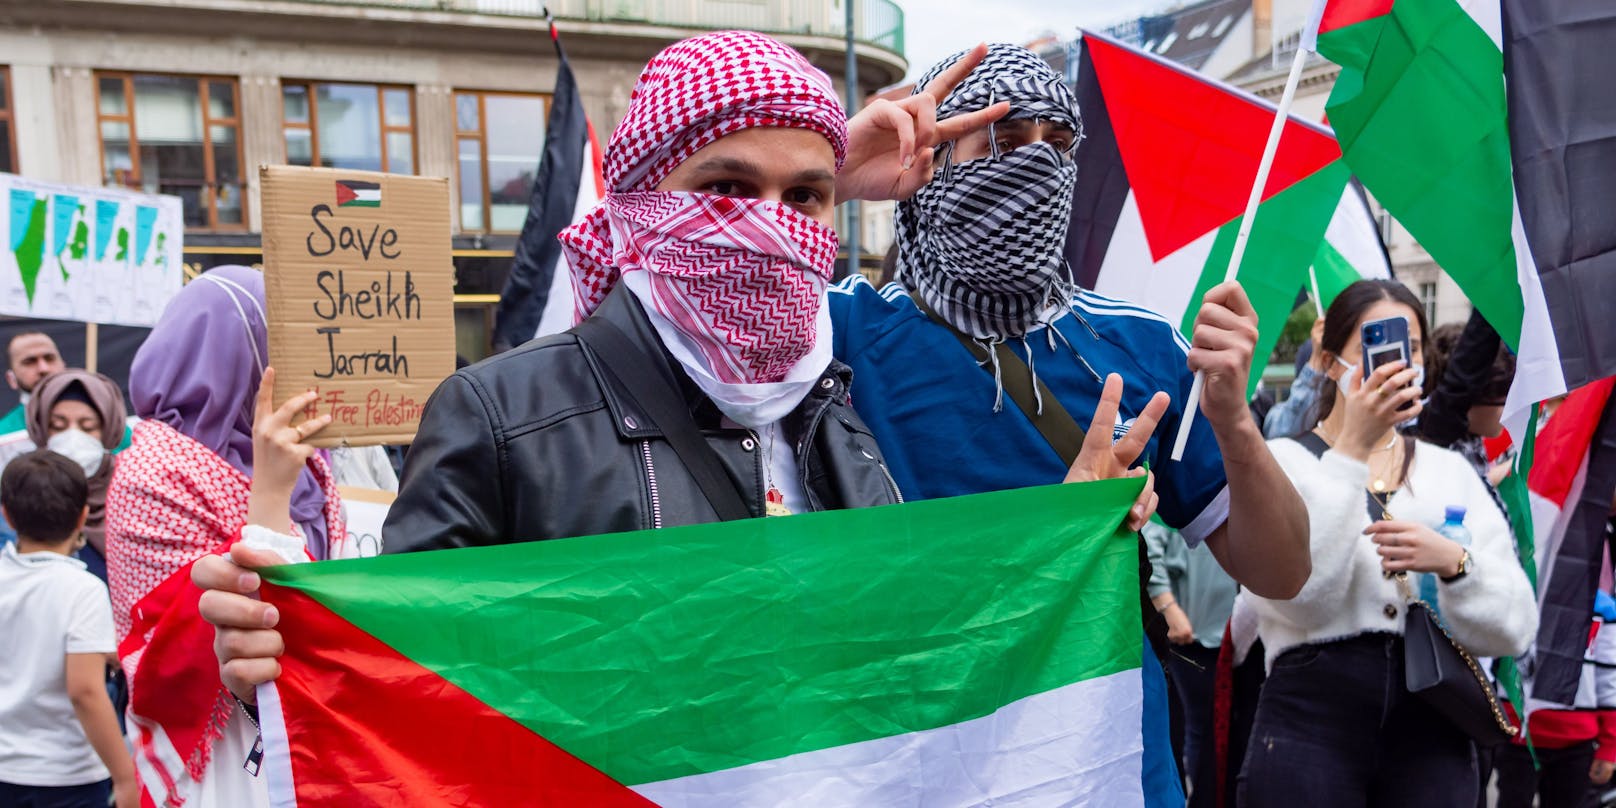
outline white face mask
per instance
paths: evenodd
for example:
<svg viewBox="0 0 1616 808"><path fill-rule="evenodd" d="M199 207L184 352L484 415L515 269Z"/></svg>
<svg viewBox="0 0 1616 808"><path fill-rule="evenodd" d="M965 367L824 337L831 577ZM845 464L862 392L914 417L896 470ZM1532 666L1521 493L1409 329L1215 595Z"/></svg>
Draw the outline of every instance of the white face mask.
<svg viewBox="0 0 1616 808"><path fill-rule="evenodd" d="M1347 382L1357 373L1357 365L1346 362L1338 356L1335 361L1346 369L1337 382L1345 392ZM1423 390L1425 380L1425 369L1423 365L1418 365L1414 367L1416 375L1410 384Z"/></svg>
<svg viewBox="0 0 1616 808"><path fill-rule="evenodd" d="M1336 356L1334 362L1345 368L1340 377L1335 380L1338 386L1345 392L1350 381L1357 374L1357 365L1347 362L1339 356Z"/></svg>
<svg viewBox="0 0 1616 808"><path fill-rule="evenodd" d="M46 448L68 458L80 466L87 477L93 476L101 467L107 452L101 441L76 428L70 428L48 438Z"/></svg>

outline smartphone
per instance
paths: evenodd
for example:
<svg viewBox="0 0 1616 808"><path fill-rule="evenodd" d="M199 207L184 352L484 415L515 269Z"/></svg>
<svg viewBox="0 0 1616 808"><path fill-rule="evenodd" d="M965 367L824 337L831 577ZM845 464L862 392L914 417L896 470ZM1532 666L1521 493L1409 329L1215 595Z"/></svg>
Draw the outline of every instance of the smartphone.
<svg viewBox="0 0 1616 808"><path fill-rule="evenodd" d="M1409 363L1411 354L1408 319L1402 315L1364 323L1360 334L1363 353L1363 376L1366 380L1379 367L1397 361ZM1412 407L1411 402L1400 409Z"/></svg>

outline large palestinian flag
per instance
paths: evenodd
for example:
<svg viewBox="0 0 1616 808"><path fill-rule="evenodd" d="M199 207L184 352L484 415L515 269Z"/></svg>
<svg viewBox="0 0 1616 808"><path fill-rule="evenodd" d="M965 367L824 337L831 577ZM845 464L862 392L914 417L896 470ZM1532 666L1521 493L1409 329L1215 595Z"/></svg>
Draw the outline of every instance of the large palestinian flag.
<svg viewBox="0 0 1616 808"><path fill-rule="evenodd" d="M1189 334L1202 294L1222 281L1276 111L1262 100L1101 36L1085 33L1076 89L1086 136L1077 156L1079 177L1066 253L1080 286L1157 311ZM1292 117L1287 122L1238 275L1258 314L1260 334L1254 361L1265 363L1300 292L1309 285L1308 273L1342 198L1349 173L1327 128Z"/></svg>
<svg viewBox="0 0 1616 808"><path fill-rule="evenodd" d="M1568 707L1573 704L1583 664L1594 596L1604 566L1605 528L1616 493L1616 400L1611 397L1616 378L1606 378L1575 390L1560 404L1536 438L1527 476L1540 608L1540 625L1536 648L1536 669L1529 703Z"/></svg>
<svg viewBox="0 0 1616 808"><path fill-rule="evenodd" d="M847 511L602 536L279 567L264 571L263 599L278 606L288 646L279 683L260 690L272 799L277 806L615 806L1140 805L1142 688L1136 539L1117 530L1142 483L1115 479Z"/></svg>
<svg viewBox="0 0 1616 808"><path fill-rule="evenodd" d="M1610 305L1616 297L1616 228L1610 227L1610 212L1616 205L1616 115L1611 114L1610 79L1616 75L1616 52L1610 38L1616 27L1616 3L1598 0L1330 0L1319 32L1319 51L1342 66L1327 109L1352 171L1458 284L1520 357L1507 413L1516 435L1530 404L1616 372L1616 329L1610 328Z"/></svg>

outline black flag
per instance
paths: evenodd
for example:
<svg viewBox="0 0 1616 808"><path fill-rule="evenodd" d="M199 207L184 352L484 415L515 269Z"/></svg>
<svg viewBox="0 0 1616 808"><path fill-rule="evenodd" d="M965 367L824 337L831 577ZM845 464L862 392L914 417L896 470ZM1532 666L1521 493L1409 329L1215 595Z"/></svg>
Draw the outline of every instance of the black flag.
<svg viewBox="0 0 1616 808"><path fill-rule="evenodd" d="M496 352L518 346L535 337L548 302L553 281L564 260L557 234L572 223L581 191L595 198L595 187L583 187L594 178L592 132L571 70L552 20L551 34L560 62L549 116L544 151L532 189L527 215L516 248L512 267L498 304L494 342Z"/></svg>

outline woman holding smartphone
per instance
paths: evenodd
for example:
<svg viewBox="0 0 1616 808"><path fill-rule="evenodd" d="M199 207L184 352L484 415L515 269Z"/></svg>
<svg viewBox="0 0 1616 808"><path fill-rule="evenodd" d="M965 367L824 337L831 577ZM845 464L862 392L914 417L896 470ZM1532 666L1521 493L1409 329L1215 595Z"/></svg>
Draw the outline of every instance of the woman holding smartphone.
<svg viewBox="0 0 1616 808"><path fill-rule="evenodd" d="M1339 295L1326 313L1321 343L1336 388L1322 396L1319 423L1311 432L1271 442L1273 453L1309 506L1313 575L1299 594L1290 601L1273 601L1245 593L1239 608L1255 611L1269 669L1239 784L1240 804L1252 808L1272 806L1473 806L1478 802L1474 746L1467 735L1405 687L1403 632L1408 594L1419 593L1418 573L1433 576L1436 608L1454 640L1477 657L1513 655L1524 651L1538 627L1534 595L1513 553L1505 516L1462 455L1397 433L1396 425L1419 415L1421 351L1426 325L1418 300L1397 281L1355 282ZM1408 361L1388 361L1364 376L1365 342L1401 341ZM1437 533L1449 508L1463 507L1469 545ZM1391 575L1408 574L1402 585Z"/></svg>

